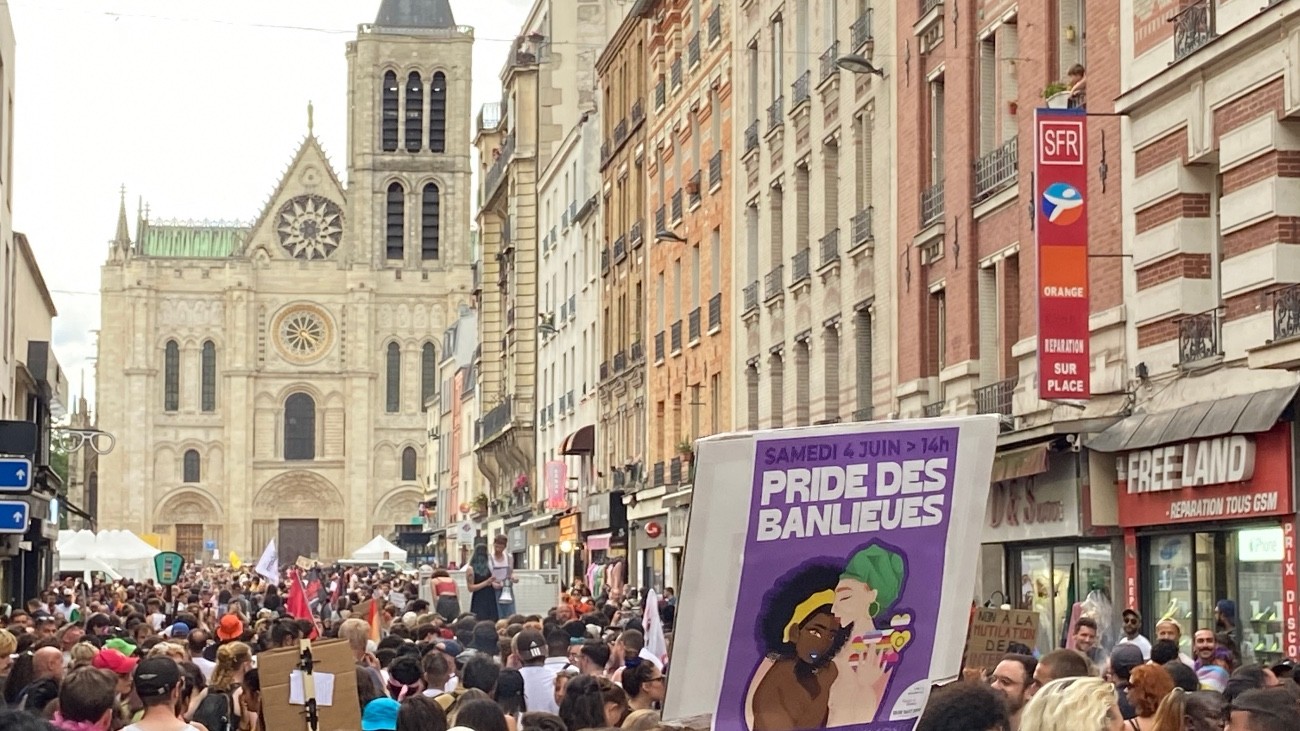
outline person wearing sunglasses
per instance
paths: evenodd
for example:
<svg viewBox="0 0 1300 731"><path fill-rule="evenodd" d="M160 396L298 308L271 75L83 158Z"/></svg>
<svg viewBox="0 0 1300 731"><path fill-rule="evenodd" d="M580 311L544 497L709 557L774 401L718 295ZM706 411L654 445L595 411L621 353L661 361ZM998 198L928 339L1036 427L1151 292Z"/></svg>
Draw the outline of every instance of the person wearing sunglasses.
<svg viewBox="0 0 1300 731"><path fill-rule="evenodd" d="M664 674L652 663L637 657L629 660L622 676L622 686L628 695L628 704L631 710L653 710L658 703L662 703L665 695L666 681Z"/></svg>

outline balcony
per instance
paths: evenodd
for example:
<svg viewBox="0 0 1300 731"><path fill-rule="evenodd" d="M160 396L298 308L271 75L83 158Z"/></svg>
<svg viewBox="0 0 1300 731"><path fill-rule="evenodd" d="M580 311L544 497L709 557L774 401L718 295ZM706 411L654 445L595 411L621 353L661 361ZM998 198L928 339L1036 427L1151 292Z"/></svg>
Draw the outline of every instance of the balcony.
<svg viewBox="0 0 1300 731"><path fill-rule="evenodd" d="M873 410L872 406L867 406L853 411L852 420L855 421L860 422L873 420Z"/></svg>
<svg viewBox="0 0 1300 731"><path fill-rule="evenodd" d="M943 400L938 401L923 405L922 410L922 414L923 418L932 418L941 416L945 405Z"/></svg>
<svg viewBox="0 0 1300 731"><path fill-rule="evenodd" d="M567 300L560 304L559 316L556 323L564 323L569 319L568 306Z"/></svg>
<svg viewBox="0 0 1300 731"><path fill-rule="evenodd" d="M655 232L666 230L666 207L661 205L657 210L655 214Z"/></svg>
<svg viewBox="0 0 1300 731"><path fill-rule="evenodd" d="M1300 285L1295 285L1273 293L1273 341L1280 341L1300 336Z"/></svg>
<svg viewBox="0 0 1300 731"><path fill-rule="evenodd" d="M722 317L722 294L719 292L711 297L708 303L708 327L710 332L721 327Z"/></svg>
<svg viewBox="0 0 1300 731"><path fill-rule="evenodd" d="M811 79L811 70L806 70L800 75L792 85L792 112L797 109L803 104L809 101L810 97Z"/></svg>
<svg viewBox="0 0 1300 731"><path fill-rule="evenodd" d="M872 8L866 8L851 26L851 33L852 45L856 53L865 50L869 56L874 44L873 31L873 12Z"/></svg>
<svg viewBox="0 0 1300 731"><path fill-rule="evenodd" d="M632 224L628 237L630 248L634 250L642 244L644 239L642 222L639 220Z"/></svg>
<svg viewBox="0 0 1300 731"><path fill-rule="evenodd" d="M820 243L821 267L825 267L839 260L839 230L837 227L821 238Z"/></svg>
<svg viewBox="0 0 1300 731"><path fill-rule="evenodd" d="M683 323L680 319L672 323L670 330L670 337L671 353L676 354L681 351L683 343L682 334L683 336Z"/></svg>
<svg viewBox="0 0 1300 731"><path fill-rule="evenodd" d="M682 83L682 59L678 55L672 62L670 68L670 76L671 88L675 91L681 87Z"/></svg>
<svg viewBox="0 0 1300 731"><path fill-rule="evenodd" d="M1201 0L1185 7L1173 17L1174 29L1174 62L1178 62L1198 50L1216 37L1215 24L1215 0Z"/></svg>
<svg viewBox="0 0 1300 731"><path fill-rule="evenodd" d="M497 157L484 177L484 200L490 199L493 195L503 177L515 149L516 141L515 133L513 130L504 138Z"/></svg>
<svg viewBox="0 0 1300 731"><path fill-rule="evenodd" d="M665 82L664 78L660 77L654 88L654 102L656 110L662 109L665 105L666 99Z"/></svg>
<svg viewBox="0 0 1300 731"><path fill-rule="evenodd" d="M632 128L644 121L645 117L644 104L642 99L638 98L633 104L630 117Z"/></svg>
<svg viewBox="0 0 1300 731"><path fill-rule="evenodd" d="M977 414L999 414L1005 416L1011 416L1013 395L1018 382L1017 376L974 389L973 394L976 404Z"/></svg>
<svg viewBox="0 0 1300 731"><path fill-rule="evenodd" d="M480 445L487 443L505 431L511 424L513 416L512 396L506 396L500 404L490 410L476 422L476 443Z"/></svg>
<svg viewBox="0 0 1300 731"><path fill-rule="evenodd" d="M777 97L768 108L768 126L767 131L769 134L779 129L781 129L784 123L784 102L783 97Z"/></svg>
<svg viewBox="0 0 1300 731"><path fill-rule="evenodd" d="M942 221L944 214L944 183L940 181L923 190L921 194L920 206L921 218L920 227L925 228L938 223Z"/></svg>
<svg viewBox="0 0 1300 731"><path fill-rule="evenodd" d="M665 357L665 332L661 330L655 336L654 344L655 348L655 361L663 361Z"/></svg>
<svg viewBox="0 0 1300 731"><path fill-rule="evenodd" d="M747 285L743 289L743 311L746 313L756 310L759 303L759 282L755 281Z"/></svg>
<svg viewBox="0 0 1300 731"><path fill-rule="evenodd" d="M824 82L834 76L839 71L837 61L839 57L839 43L838 40L831 44L829 48L820 55L820 81Z"/></svg>
<svg viewBox="0 0 1300 731"><path fill-rule="evenodd" d="M627 250L625 236L621 235L615 239L612 252L612 261L616 264L622 261L626 256Z"/></svg>
<svg viewBox="0 0 1300 731"><path fill-rule="evenodd" d="M919 15L924 16L944 3L943 0L919 0Z"/></svg>
<svg viewBox="0 0 1300 731"><path fill-rule="evenodd" d="M851 220L853 240L853 248L863 245L873 240L874 236L873 229L873 224L874 208L868 205L853 216Z"/></svg>
<svg viewBox="0 0 1300 731"><path fill-rule="evenodd" d="M1221 325L1220 314L1216 309L1211 311L1183 318L1178 321L1179 335L1179 365L1185 367L1222 356L1221 341Z"/></svg>
<svg viewBox="0 0 1300 731"><path fill-rule="evenodd" d="M746 129L744 135L744 152L746 155L752 151L757 150L759 145L759 120L754 120Z"/></svg>
<svg viewBox="0 0 1300 731"><path fill-rule="evenodd" d="M643 346L640 340L632 342L629 352L630 352L630 359L629 364L633 364L640 363L644 358L644 353Z"/></svg>
<svg viewBox="0 0 1300 731"><path fill-rule="evenodd" d="M604 247L601 252L601 260L600 262L602 275L608 274L610 267L610 251L608 247Z"/></svg>
<svg viewBox="0 0 1300 731"><path fill-rule="evenodd" d="M613 147L610 141L608 139L601 143L599 152L600 154L600 159L602 166L608 163L612 156Z"/></svg>
<svg viewBox="0 0 1300 731"><path fill-rule="evenodd" d="M688 198L687 202L688 208L692 209L700 205L702 197L701 184L702 172L698 169L689 179L687 185L687 190Z"/></svg>
<svg viewBox="0 0 1300 731"><path fill-rule="evenodd" d="M568 305L569 319L572 320L576 319L576 294L569 296Z"/></svg>
<svg viewBox="0 0 1300 731"><path fill-rule="evenodd" d="M670 201L671 207L671 221L675 224L681 221L683 212L682 205L683 190L679 187L673 194Z"/></svg>
<svg viewBox="0 0 1300 731"><path fill-rule="evenodd" d="M1074 109L1086 110L1086 90L1079 90L1070 96L1067 102L1067 108Z"/></svg>
<svg viewBox="0 0 1300 731"><path fill-rule="evenodd" d="M783 265L778 265L765 276L764 286L765 300L772 300L782 295L784 286Z"/></svg>
<svg viewBox="0 0 1300 731"><path fill-rule="evenodd" d="M627 363L627 357L624 351L620 351L615 354L613 361L613 373L616 374L620 373L626 369Z"/></svg>
<svg viewBox="0 0 1300 731"><path fill-rule="evenodd" d="M665 463L661 461L654 464L653 469L653 479L652 477L653 486L658 487L664 486L665 482Z"/></svg>
<svg viewBox="0 0 1300 731"><path fill-rule="evenodd" d="M711 191L720 187L722 182L723 169L722 162L722 152L719 148L710 159L709 164L709 187Z"/></svg>
<svg viewBox="0 0 1300 731"><path fill-rule="evenodd" d="M720 4L715 4L713 11L709 14L707 25L708 37L708 41L710 45L720 40L722 31L721 12Z"/></svg>
<svg viewBox="0 0 1300 731"><path fill-rule="evenodd" d="M612 484L613 488L618 489L623 488L626 483L626 477L624 472L619 469L614 469L612 472Z"/></svg>
<svg viewBox="0 0 1300 731"><path fill-rule="evenodd" d="M599 364L599 378L602 382L606 380L611 376L610 363L609 361L605 361Z"/></svg>
<svg viewBox="0 0 1300 731"><path fill-rule="evenodd" d="M568 413L573 414L576 409L576 405L575 392L571 390L566 393Z"/></svg>
<svg viewBox="0 0 1300 731"><path fill-rule="evenodd" d="M810 279L810 248L804 248L797 252L792 258L792 272L791 287Z"/></svg>
<svg viewBox="0 0 1300 731"><path fill-rule="evenodd" d="M978 203L987 199L997 192L1016 182L1018 171L1018 137L1013 137L1000 146L980 157L974 164L975 189L973 202Z"/></svg>
<svg viewBox="0 0 1300 731"><path fill-rule="evenodd" d="M628 136L628 123L626 119L622 119L615 125L614 132L614 146L616 149L626 141Z"/></svg>
<svg viewBox="0 0 1300 731"><path fill-rule="evenodd" d="M688 316L688 342L692 343L696 342L700 339L701 335L702 312L701 308L697 307L690 312Z"/></svg>
<svg viewBox="0 0 1300 731"><path fill-rule="evenodd" d="M669 465L668 485L681 485L683 474L682 465L682 458L680 456L672 458Z"/></svg>
<svg viewBox="0 0 1300 731"><path fill-rule="evenodd" d="M698 31L689 39L687 46L687 67L692 69L700 64L700 35Z"/></svg>

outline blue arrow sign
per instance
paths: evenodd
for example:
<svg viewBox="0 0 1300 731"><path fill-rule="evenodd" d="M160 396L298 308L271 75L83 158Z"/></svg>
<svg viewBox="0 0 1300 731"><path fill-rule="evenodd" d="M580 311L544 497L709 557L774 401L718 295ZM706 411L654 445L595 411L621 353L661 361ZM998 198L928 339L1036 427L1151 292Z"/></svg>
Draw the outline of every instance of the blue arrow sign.
<svg viewBox="0 0 1300 731"><path fill-rule="evenodd" d="M0 502L0 533L26 533L29 517L29 507L27 503L22 501L7 500Z"/></svg>
<svg viewBox="0 0 1300 731"><path fill-rule="evenodd" d="M25 458L0 458L0 492L9 493L25 493L31 491L32 481L32 465L30 460Z"/></svg>

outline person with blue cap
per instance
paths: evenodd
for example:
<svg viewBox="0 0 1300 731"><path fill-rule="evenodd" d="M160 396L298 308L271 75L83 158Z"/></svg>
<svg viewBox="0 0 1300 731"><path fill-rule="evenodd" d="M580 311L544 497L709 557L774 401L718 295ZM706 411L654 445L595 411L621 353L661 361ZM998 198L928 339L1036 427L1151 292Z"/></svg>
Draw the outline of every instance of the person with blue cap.
<svg viewBox="0 0 1300 731"><path fill-rule="evenodd" d="M398 712L400 708L400 703L392 698L375 698L366 704L362 713L361 727L362 731L396 731Z"/></svg>

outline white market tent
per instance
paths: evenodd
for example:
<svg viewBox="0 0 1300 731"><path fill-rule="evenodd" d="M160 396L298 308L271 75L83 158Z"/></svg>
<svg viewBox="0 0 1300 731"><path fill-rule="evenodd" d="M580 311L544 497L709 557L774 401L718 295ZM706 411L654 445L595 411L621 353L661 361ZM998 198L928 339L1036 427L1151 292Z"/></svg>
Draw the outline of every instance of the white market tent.
<svg viewBox="0 0 1300 731"><path fill-rule="evenodd" d="M355 561L371 561L376 562L385 560L403 563L407 560L407 552L389 541L382 536L376 536L368 543L353 553L351 559Z"/></svg>
<svg viewBox="0 0 1300 731"><path fill-rule="evenodd" d="M94 555L96 546L94 533L88 530L77 531L65 530L60 532L57 544L59 558L58 571L68 573L79 573L85 575L95 572L100 572L113 579L118 579L122 576L103 560Z"/></svg>
<svg viewBox="0 0 1300 731"><path fill-rule="evenodd" d="M130 531L108 530L96 534L87 530L77 531L61 531L58 542L59 560L58 570L62 572L105 571L136 580L156 579L153 558L160 552Z"/></svg>

